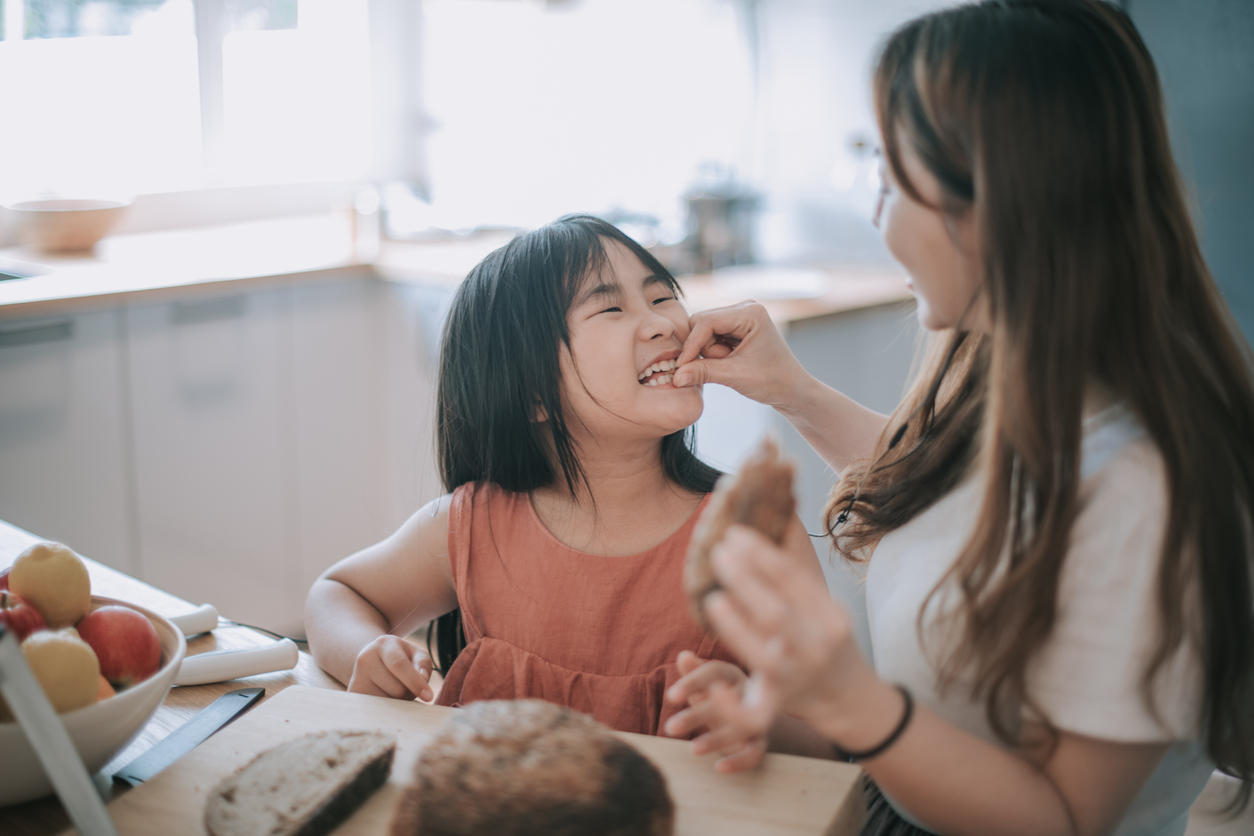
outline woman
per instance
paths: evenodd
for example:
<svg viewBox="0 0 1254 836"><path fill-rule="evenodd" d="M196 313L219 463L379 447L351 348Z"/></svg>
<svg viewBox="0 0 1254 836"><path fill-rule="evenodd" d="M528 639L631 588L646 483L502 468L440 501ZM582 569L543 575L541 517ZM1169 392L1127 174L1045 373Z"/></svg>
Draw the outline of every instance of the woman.
<svg viewBox="0 0 1254 836"><path fill-rule="evenodd" d="M1143 43L1124 13L1096 0L990 0L921 17L890 36L877 66L873 88L886 166L877 220L891 253L906 267L931 344L917 382L891 417L876 415L816 381L799 367L759 306L748 304L694 316L675 384L723 383L780 410L842 476L826 507L826 526L846 560L868 561L866 586L875 668L860 657L845 613L765 539L735 528L715 555L724 590L705 601L710 620L753 671L743 689L710 688L695 673L672 695L692 704L677 726L712 728L700 746L726 750L756 738L780 709L809 722L869 774L869 833L1183 834L1189 808L1215 764L1248 783L1254 775L1254 601L1251 590L1254 495L1254 392L1250 361L1203 263L1169 148L1157 75Z"/></svg>

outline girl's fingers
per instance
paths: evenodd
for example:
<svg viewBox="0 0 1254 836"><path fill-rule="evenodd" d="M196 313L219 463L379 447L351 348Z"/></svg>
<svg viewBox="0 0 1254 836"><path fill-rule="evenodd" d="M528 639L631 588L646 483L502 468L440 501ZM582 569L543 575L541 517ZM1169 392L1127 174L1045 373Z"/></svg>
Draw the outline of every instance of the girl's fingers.
<svg viewBox="0 0 1254 836"><path fill-rule="evenodd" d="M694 702L687 708L677 713L669 719L665 727L665 731L669 736L678 737L685 737L703 728L712 728L725 722L724 715L726 709L707 697Z"/></svg>
<svg viewBox="0 0 1254 836"><path fill-rule="evenodd" d="M679 653L676 661L681 676L685 676L701 666L703 660L690 650L684 650Z"/></svg>
<svg viewBox="0 0 1254 836"><path fill-rule="evenodd" d="M667 736L678 738L685 738L707 725L694 711L691 707L679 712L669 718L664 727L664 731Z"/></svg>
<svg viewBox="0 0 1254 836"><path fill-rule="evenodd" d="M389 642L382 647L380 657L386 669L408 693L408 696L429 699L432 692L428 682L429 671L419 668L426 655L413 654L420 657L416 660L408 654L402 644L397 642ZM398 698L406 696L402 694Z"/></svg>
<svg viewBox="0 0 1254 836"><path fill-rule="evenodd" d="M717 661L706 661L688 672L673 684L666 692L667 699L674 704L684 704L696 697L698 701L704 697L703 693L715 682L722 682L735 685L747 677L737 668L729 663ZM683 668L681 663L681 673Z"/></svg>
<svg viewBox="0 0 1254 836"><path fill-rule="evenodd" d="M723 773L729 773L757 768L763 761L766 753L767 747L765 738L759 738L749 742L738 752L723 757L716 761L715 766L716 770Z"/></svg>

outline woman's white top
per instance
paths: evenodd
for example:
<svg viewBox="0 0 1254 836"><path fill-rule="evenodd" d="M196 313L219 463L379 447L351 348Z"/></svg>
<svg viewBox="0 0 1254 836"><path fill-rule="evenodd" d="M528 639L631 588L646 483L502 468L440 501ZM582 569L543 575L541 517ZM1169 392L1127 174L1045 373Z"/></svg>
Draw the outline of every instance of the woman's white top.
<svg viewBox="0 0 1254 836"><path fill-rule="evenodd" d="M1185 831L1189 808L1214 770L1197 741L1202 679L1200 660L1193 646L1182 647L1156 680L1157 718L1144 702L1141 680L1158 637L1157 578L1169 500L1162 458L1130 410L1118 404L1086 419L1082 447L1080 507L1060 580L1055 624L1049 641L1027 672L1029 693L1059 729L1096 738L1125 742L1173 742L1162 762L1133 803L1116 832L1119 836L1177 836ZM882 538L867 569L866 597L875 666L881 678L908 686L918 701L951 723L1002 748L986 719L984 698L973 699L961 680L940 694L933 654L924 654L916 619L928 596L957 557L974 529L983 496L983 479L976 474L911 521ZM936 616L957 599L941 594L931 600L922 624L930 651L945 640ZM895 803L896 810L912 822L926 828Z"/></svg>

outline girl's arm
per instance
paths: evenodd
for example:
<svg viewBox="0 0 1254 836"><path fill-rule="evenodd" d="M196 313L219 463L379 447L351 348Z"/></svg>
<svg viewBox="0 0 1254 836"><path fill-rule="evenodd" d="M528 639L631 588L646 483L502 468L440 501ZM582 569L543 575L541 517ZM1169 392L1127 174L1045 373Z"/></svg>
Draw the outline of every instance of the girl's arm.
<svg viewBox="0 0 1254 836"><path fill-rule="evenodd" d="M432 692L427 682L432 666L424 649L402 637L426 622L458 607L447 548L450 496L444 496L419 509L390 537L336 563L313 584L306 600L305 621L311 651L322 668L348 686L350 691L408 699L431 699Z"/></svg>
<svg viewBox="0 0 1254 836"><path fill-rule="evenodd" d="M707 597L707 614L725 640L754 671L741 699L727 690L711 694L702 709L720 715L720 733L732 740L765 730L782 707L849 751L869 750L888 737L903 716L904 700L895 687L879 679L858 651L847 613L794 570L787 556L751 530L736 527L715 553L715 569L725 589ZM1010 752L959 729L920 705L902 735L886 752L861 764L884 791L927 827L943 834L1101 834L1111 832L1165 754L1168 743L1120 743L1063 732L1053 750L1031 757Z"/></svg>
<svg viewBox="0 0 1254 836"><path fill-rule="evenodd" d="M681 366L673 378L676 386L716 383L731 387L748 398L770 406L785 416L824 460L839 474L856 459L870 457L888 419L815 379L799 363L762 305L745 301L737 305L698 313L690 318L691 332L678 359Z"/></svg>

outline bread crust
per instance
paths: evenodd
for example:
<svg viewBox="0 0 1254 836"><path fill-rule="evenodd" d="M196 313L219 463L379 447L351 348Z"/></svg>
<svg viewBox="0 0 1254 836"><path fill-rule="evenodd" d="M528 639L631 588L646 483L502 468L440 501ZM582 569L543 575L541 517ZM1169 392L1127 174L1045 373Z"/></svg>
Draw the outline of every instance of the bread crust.
<svg viewBox="0 0 1254 836"><path fill-rule="evenodd" d="M671 836L675 812L664 777L642 754L593 718L565 707L538 700L473 702L453 716L426 742L415 764L413 780L397 804L390 836L581 836L592 833L604 836Z"/></svg>
<svg viewBox="0 0 1254 836"><path fill-rule="evenodd" d="M724 475L717 482L713 493L694 530L685 562L684 583L693 618L706 629L711 629L704 612L703 603L706 596L720 587L711 562L712 549L723 539L730 525L745 525L755 529L777 544L781 544L795 512L796 504L792 489L795 468L791 462L781 461L777 444L768 436L734 475Z"/></svg>

